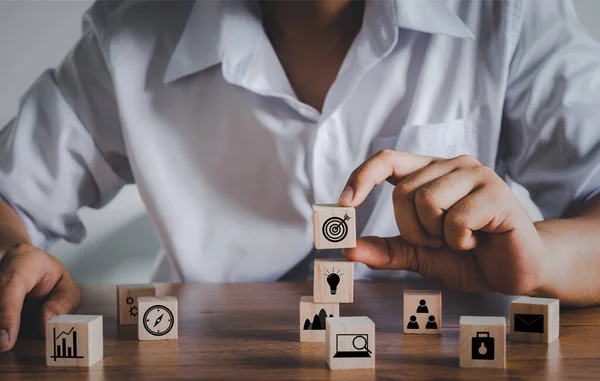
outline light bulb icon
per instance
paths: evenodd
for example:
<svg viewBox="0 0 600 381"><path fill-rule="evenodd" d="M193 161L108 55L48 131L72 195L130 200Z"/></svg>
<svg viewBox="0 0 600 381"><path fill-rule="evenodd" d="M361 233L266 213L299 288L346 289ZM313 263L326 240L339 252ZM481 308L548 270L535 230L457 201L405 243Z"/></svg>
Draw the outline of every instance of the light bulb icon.
<svg viewBox="0 0 600 381"><path fill-rule="evenodd" d="M337 291L337 288L339 284L341 279L340 277L342 274L339 269L336 273L334 268L331 273L329 270L326 270L326 274L327 278L327 282L330 287L330 291L331 295L336 295Z"/></svg>

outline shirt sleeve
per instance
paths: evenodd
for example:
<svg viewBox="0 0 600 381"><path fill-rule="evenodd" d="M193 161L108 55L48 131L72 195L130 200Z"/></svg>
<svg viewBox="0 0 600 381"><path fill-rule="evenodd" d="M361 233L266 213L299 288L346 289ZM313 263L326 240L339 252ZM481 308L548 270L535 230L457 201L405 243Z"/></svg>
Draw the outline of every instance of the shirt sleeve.
<svg viewBox="0 0 600 381"><path fill-rule="evenodd" d="M125 184L134 182L126 153L112 81L100 41L101 25L94 20L92 9L84 17L84 29L82 37L58 68L44 72L21 99L17 115L0 133L0 195L22 218L35 245L44 248L59 237L72 242L79 242L85 237L85 229L76 212L83 206L98 208L108 203Z"/></svg>
<svg viewBox="0 0 600 381"><path fill-rule="evenodd" d="M510 66L504 109L499 158L510 177L528 189L532 198L546 219L560 218L567 208L584 202L600 191L600 45L588 36L580 22L570 1L527 0L517 3L521 7L515 12L519 19L511 31L515 42L514 54Z"/></svg>

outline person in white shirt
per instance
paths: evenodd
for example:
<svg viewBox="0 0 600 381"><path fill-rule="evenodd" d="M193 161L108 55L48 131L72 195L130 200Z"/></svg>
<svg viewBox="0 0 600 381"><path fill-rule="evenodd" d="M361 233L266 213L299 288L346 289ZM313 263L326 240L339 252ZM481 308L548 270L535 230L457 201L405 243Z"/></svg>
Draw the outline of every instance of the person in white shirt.
<svg viewBox="0 0 600 381"><path fill-rule="evenodd" d="M600 304L600 199L600 46L585 33L569 1L524 0L493 2L447 0L381 1L236 2L206 1L97 2L85 15L83 37L57 69L45 72L24 96L17 115L0 134L0 351L10 350L16 341L24 297L40 300L39 324L56 315L77 310L80 291L66 269L43 249L59 238L79 243L86 233L76 212L83 206L101 208L127 183L137 184L170 263L181 281L216 282L298 279L306 275L313 252L311 204L338 201L357 208L358 247L343 251L346 257L361 263L356 274L362 278L390 274L372 269L410 270L459 289L557 297L566 305ZM510 177L526 187L546 219L534 224L505 181Z"/></svg>

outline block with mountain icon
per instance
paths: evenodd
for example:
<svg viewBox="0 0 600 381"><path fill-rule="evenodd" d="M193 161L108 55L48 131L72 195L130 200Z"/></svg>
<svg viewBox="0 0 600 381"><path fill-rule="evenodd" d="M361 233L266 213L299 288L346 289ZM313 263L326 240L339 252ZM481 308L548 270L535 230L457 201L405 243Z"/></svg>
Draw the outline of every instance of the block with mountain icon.
<svg viewBox="0 0 600 381"><path fill-rule="evenodd" d="M326 319L330 317L339 317L339 303L315 303L312 296L302 296L300 302L300 342L325 342L325 337Z"/></svg>

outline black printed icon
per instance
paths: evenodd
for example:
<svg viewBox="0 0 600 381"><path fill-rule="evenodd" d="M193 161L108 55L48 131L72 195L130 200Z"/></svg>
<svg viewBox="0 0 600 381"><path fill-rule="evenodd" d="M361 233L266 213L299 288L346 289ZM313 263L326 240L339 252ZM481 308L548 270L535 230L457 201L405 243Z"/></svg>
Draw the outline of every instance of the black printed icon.
<svg viewBox="0 0 600 381"><path fill-rule="evenodd" d="M303 330L324 330L326 329L326 325L327 313L325 309L321 309L319 313L314 315L314 317L312 321L311 321L307 318L304 323ZM328 317L334 317L331 313Z"/></svg>
<svg viewBox="0 0 600 381"><path fill-rule="evenodd" d="M323 225L322 230L323 236L329 241L335 243L340 242L346 238L348 231L348 226L346 222L351 219L346 213L344 218L336 217L331 217L326 220Z"/></svg>
<svg viewBox="0 0 600 381"><path fill-rule="evenodd" d="M494 360L494 345L495 339L490 336L489 332L477 332L475 337L472 337L472 360Z"/></svg>
<svg viewBox="0 0 600 381"><path fill-rule="evenodd" d="M372 353L369 347L368 334L336 334L336 351L333 357L336 358L370 358Z"/></svg>
<svg viewBox="0 0 600 381"><path fill-rule="evenodd" d="M419 307L418 305L416 313L429 313L429 310L426 304L426 300L425 299L421 299L419 302Z"/></svg>
<svg viewBox="0 0 600 381"><path fill-rule="evenodd" d="M138 315L138 307L133 303L135 303L135 299L133 297L129 296L126 298L126 302L129 307L129 312L130 316L134 316L134 317Z"/></svg>
<svg viewBox="0 0 600 381"><path fill-rule="evenodd" d="M165 335L170 332L174 325L174 316L172 312L166 307L162 305L154 305L149 308L144 314L143 319L143 325L146 331L152 335L157 336L161 336Z"/></svg>
<svg viewBox="0 0 600 381"><path fill-rule="evenodd" d="M435 317L434 315L430 315L426 324L425 329L438 329L438 326L436 320L435 322Z"/></svg>
<svg viewBox="0 0 600 381"><path fill-rule="evenodd" d="M514 332L540 333L540 334L544 333L544 314L515 314L514 321Z"/></svg>
<svg viewBox="0 0 600 381"><path fill-rule="evenodd" d="M336 295L337 291L337 287L339 284L341 280L340 276L344 274L339 271L335 272L335 269L334 270L333 268L331 273L328 269L324 275L328 276L327 277L327 282L330 287L330 291L331 295Z"/></svg>
<svg viewBox="0 0 600 381"><path fill-rule="evenodd" d="M53 342L54 349L53 354L51 357L55 362L57 358L64 358L81 359L85 357L78 355L77 346L77 331L75 331L73 326L68 332L63 331L56 335L56 329L54 326L53 331L54 344ZM69 347L67 344L67 340L70 338L71 343ZM58 340L62 338L59 342Z"/></svg>
<svg viewBox="0 0 600 381"><path fill-rule="evenodd" d="M408 322L407 329L419 329L419 325L417 321L417 319L415 315L411 315Z"/></svg>

